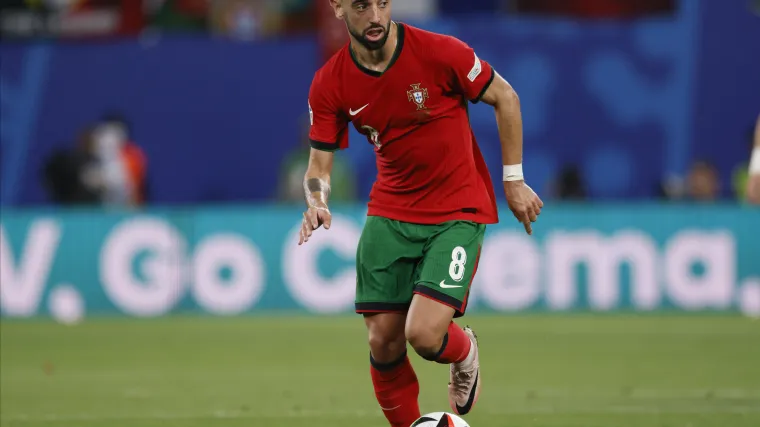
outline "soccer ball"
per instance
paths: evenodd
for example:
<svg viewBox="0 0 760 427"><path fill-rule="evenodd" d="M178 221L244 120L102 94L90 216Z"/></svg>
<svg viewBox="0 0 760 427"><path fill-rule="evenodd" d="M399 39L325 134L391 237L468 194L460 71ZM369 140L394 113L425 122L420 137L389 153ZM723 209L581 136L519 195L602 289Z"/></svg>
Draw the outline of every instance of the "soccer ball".
<svg viewBox="0 0 760 427"><path fill-rule="evenodd" d="M468 423L461 418L453 414L442 412L437 412L424 415L414 422L410 427L470 427Z"/></svg>

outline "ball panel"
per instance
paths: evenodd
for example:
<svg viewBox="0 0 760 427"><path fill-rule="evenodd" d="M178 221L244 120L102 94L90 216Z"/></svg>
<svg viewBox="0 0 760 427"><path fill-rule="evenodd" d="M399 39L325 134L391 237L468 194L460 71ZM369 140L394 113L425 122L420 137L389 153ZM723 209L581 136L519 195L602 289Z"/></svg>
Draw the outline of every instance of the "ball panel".
<svg viewBox="0 0 760 427"><path fill-rule="evenodd" d="M471 427L463 419L454 414L443 412L437 412L428 414L422 416L409 427Z"/></svg>

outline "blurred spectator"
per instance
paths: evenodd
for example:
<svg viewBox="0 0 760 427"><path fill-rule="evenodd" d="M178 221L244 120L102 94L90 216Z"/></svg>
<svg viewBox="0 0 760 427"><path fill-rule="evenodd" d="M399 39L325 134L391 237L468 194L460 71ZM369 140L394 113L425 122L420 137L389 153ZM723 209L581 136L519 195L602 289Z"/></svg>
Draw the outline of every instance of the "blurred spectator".
<svg viewBox="0 0 760 427"><path fill-rule="evenodd" d="M509 0L514 10L524 13L536 13L569 16L587 18L632 18L656 14L672 14L676 8L676 0Z"/></svg>
<svg viewBox="0 0 760 427"><path fill-rule="evenodd" d="M150 25L157 29L166 30L205 30L207 26L209 7L209 0L146 0L145 7L149 16L148 20Z"/></svg>
<svg viewBox="0 0 760 427"><path fill-rule="evenodd" d="M717 170L714 165L705 160L701 160L694 162L687 175L686 185L687 195L689 199L696 201L713 201L719 199L720 184Z"/></svg>
<svg viewBox="0 0 760 427"><path fill-rule="evenodd" d="M111 35L134 35L140 32L144 24L143 2L139 0L1 0L0 7L4 18L0 20L0 31L4 37L28 37L32 36L51 37L93 37Z"/></svg>
<svg viewBox="0 0 760 427"><path fill-rule="evenodd" d="M587 189L580 169L575 165L566 165L562 170L552 185L552 192L556 198L563 200L585 200L587 196Z"/></svg>
<svg viewBox="0 0 760 427"><path fill-rule="evenodd" d="M210 0L210 23L214 32L241 39L253 39L280 34L288 34L301 32L312 31L317 27L314 16L315 12L315 3L311 0ZM329 5L327 1L323 2Z"/></svg>
<svg viewBox="0 0 760 427"><path fill-rule="evenodd" d="M101 203L102 180L100 174L98 159L94 151L95 146L93 132L94 128L87 128L80 133L76 145L72 148L65 148L53 153L44 165L43 174L43 184L53 202L63 205L96 205Z"/></svg>
<svg viewBox="0 0 760 427"><path fill-rule="evenodd" d="M750 11L760 16L760 0L749 0L748 5Z"/></svg>
<svg viewBox="0 0 760 427"><path fill-rule="evenodd" d="M674 200L683 199L686 194L686 181L682 176L673 174L658 183L655 193L656 197L665 200Z"/></svg>
<svg viewBox="0 0 760 427"><path fill-rule="evenodd" d="M281 0L284 17L283 27L286 32L301 32L305 31L314 32L317 27L315 16L317 8L316 6L317 2L313 0Z"/></svg>
<svg viewBox="0 0 760 427"><path fill-rule="evenodd" d="M278 6L270 0L264 1L240 0L211 0L210 20L213 32L240 39L253 39L276 32L281 26L280 14L276 13Z"/></svg>
<svg viewBox="0 0 760 427"><path fill-rule="evenodd" d="M281 165L280 172L278 197L283 202L304 202L305 198L303 182L308 165L310 154L310 149L308 133L309 127L308 115L302 126L304 130L300 143L286 156ZM331 177L331 183L330 202L351 202L357 199L357 178L351 166L344 156L337 152L334 159Z"/></svg>
<svg viewBox="0 0 760 427"><path fill-rule="evenodd" d="M99 160L104 182L103 201L107 205L128 206L135 206L143 204L147 195L147 159L141 149L131 140L130 127L124 118L118 114L105 116L95 131L95 152Z"/></svg>
<svg viewBox="0 0 760 427"><path fill-rule="evenodd" d="M332 56L349 41L349 36L344 22L336 18L334 11L329 2L317 2L316 18L318 25L318 30L317 35L319 40L321 51L321 58L320 66Z"/></svg>
<svg viewBox="0 0 760 427"><path fill-rule="evenodd" d="M735 166L732 172L732 187L734 195L737 199L742 201L746 200L746 193L749 176L749 172L748 168L749 164L749 155L746 160L741 162ZM753 126L748 130L747 137L748 148L750 155L755 145L755 126ZM760 119L757 123L760 124Z"/></svg>

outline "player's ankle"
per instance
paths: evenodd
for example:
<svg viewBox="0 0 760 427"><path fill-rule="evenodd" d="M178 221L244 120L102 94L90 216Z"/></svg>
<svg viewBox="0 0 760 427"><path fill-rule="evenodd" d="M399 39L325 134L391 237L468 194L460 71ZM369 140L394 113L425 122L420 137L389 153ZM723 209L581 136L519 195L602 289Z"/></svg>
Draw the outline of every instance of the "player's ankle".
<svg viewBox="0 0 760 427"><path fill-rule="evenodd" d="M470 346L469 350L465 359L461 361L456 363L457 366L466 366L473 363L473 362L475 358L475 347L474 343L470 342Z"/></svg>

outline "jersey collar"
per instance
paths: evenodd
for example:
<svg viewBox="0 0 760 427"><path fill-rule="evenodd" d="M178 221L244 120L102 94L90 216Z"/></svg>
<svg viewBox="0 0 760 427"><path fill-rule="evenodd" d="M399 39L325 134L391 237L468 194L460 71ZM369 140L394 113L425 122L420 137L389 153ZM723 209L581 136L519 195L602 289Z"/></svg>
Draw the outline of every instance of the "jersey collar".
<svg viewBox="0 0 760 427"><path fill-rule="evenodd" d="M360 64L355 55L350 43L348 47L350 54L352 60L359 70L373 77L380 77L389 70L395 63L399 57L403 48L404 42L404 35L405 31L404 24L397 22L397 44L392 57L386 69L382 72L369 69Z"/></svg>

